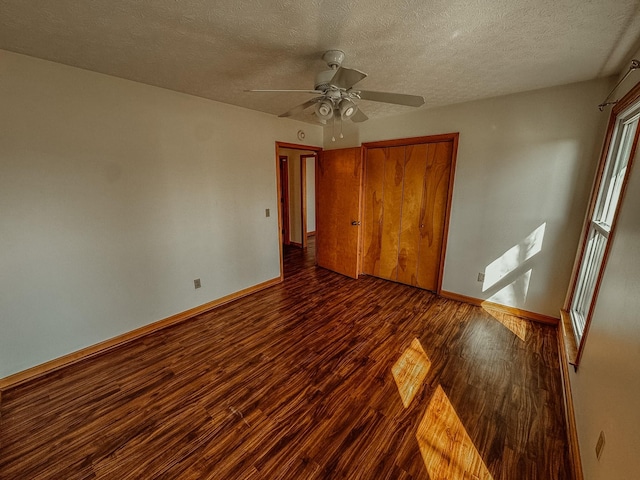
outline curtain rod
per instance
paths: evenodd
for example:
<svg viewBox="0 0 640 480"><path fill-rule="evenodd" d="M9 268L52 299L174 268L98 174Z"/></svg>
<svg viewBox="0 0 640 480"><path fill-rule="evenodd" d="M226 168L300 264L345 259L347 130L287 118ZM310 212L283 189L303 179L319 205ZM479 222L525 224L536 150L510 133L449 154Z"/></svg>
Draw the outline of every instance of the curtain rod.
<svg viewBox="0 0 640 480"><path fill-rule="evenodd" d="M633 71L640 68L640 61L633 59L629 68L625 75L621 78L613 88L609 94L605 99L598 107L600 111L603 111L606 106L616 104L618 100L613 101L609 101L609 99L617 89L620 85L631 73Z"/></svg>

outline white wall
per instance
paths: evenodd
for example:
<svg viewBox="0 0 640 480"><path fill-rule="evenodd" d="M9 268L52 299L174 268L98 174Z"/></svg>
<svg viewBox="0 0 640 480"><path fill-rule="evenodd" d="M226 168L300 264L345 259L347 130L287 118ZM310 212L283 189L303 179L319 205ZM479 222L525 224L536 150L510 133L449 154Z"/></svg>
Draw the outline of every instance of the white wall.
<svg viewBox="0 0 640 480"><path fill-rule="evenodd" d="M276 141L295 142L300 123L0 50L0 378L279 276L278 215L265 216L265 209L278 210L274 147ZM322 144L321 128L304 124L310 146ZM194 290L193 279L201 278L203 288Z"/></svg>
<svg viewBox="0 0 640 480"><path fill-rule="evenodd" d="M315 199L315 175L316 157L306 157L306 188L307 232L315 232L316 228L316 215L315 208L316 204Z"/></svg>
<svg viewBox="0 0 640 480"><path fill-rule="evenodd" d="M352 124L346 129L345 140L330 141L330 132L325 132L325 148L340 148L372 141L459 132L460 138L443 283L443 290L498 303L557 318L565 296L606 121L596 107L609 91L612 79L607 79L558 87L433 109L422 109L404 115L363 122L357 131ZM477 281L478 273L485 273L486 285Z"/></svg>
<svg viewBox="0 0 640 480"><path fill-rule="evenodd" d="M288 172L289 221L289 240L294 243L302 245L303 226L302 191L302 160L301 155L312 155L314 152L310 150L306 150L286 148L279 148L279 154L287 156ZM311 191L313 197L309 200L309 191L307 188L307 215L309 215L309 203L313 204L312 216L313 222L313 232L315 229L315 183ZM315 166L315 160L311 159L312 165ZM307 180L310 174L307 171ZM307 223L308 232L309 227Z"/></svg>
<svg viewBox="0 0 640 480"><path fill-rule="evenodd" d="M302 208L301 185L301 164L300 156L301 152L298 150L288 150L289 157L288 164L289 196L289 234L291 242L302 245Z"/></svg>
<svg viewBox="0 0 640 480"><path fill-rule="evenodd" d="M637 480L640 469L640 372L640 151L637 151L619 216L615 234L591 325L577 373L571 370L571 383L583 468L586 480ZM619 98L640 80L640 75L635 72L613 97ZM595 455L595 447L600 431L605 431L606 444L599 462ZM610 107L604 115L609 116ZM639 58L640 52L633 58Z"/></svg>

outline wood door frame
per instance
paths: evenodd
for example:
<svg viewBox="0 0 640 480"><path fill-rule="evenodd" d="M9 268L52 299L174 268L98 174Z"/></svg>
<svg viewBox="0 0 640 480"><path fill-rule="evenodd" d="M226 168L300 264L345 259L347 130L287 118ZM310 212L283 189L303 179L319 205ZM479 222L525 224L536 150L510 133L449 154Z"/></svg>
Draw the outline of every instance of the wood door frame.
<svg viewBox="0 0 640 480"><path fill-rule="evenodd" d="M285 155L279 155L279 167L280 189L279 197L280 201L280 206L282 221L282 225L280 229L280 240L283 245L290 245L290 235L289 190L289 178L288 167L289 157ZM282 168L284 164L288 165L286 169Z"/></svg>
<svg viewBox="0 0 640 480"><path fill-rule="evenodd" d="M415 145L418 144L448 142L452 142L452 154L445 213L442 243L438 273L436 294L440 295L442 291L442 283L446 253L448 241L451 207L454 183L459 137L459 132L417 137L386 140L373 142L367 142L362 144L363 163L364 163L363 186L366 181L366 161L368 149L373 148L380 148ZM362 258L358 263L362 265ZM362 255L361 251L358 256ZM364 208L363 204L360 208Z"/></svg>
<svg viewBox="0 0 640 480"><path fill-rule="evenodd" d="M276 141L275 144L276 182L276 197L278 200L278 238L280 262L280 280L284 281L283 244L281 240L281 233L283 226L282 209L280 205L281 180L280 157L281 157L280 150L282 148L311 151L319 156L323 150L321 147Z"/></svg>

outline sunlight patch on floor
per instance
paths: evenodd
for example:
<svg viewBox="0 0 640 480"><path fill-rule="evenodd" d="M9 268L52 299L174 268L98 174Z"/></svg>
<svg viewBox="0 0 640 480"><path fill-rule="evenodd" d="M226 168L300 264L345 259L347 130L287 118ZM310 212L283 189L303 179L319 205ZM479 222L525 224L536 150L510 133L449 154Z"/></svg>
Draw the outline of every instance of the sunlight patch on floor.
<svg viewBox="0 0 640 480"><path fill-rule="evenodd" d="M416 437L423 460L431 480L471 479L486 480L493 480L490 473L441 386L438 386L432 398L416 433Z"/></svg>
<svg viewBox="0 0 640 480"><path fill-rule="evenodd" d="M416 337L404 352L392 368L392 373L405 409L408 408L416 394L422 385L431 365L430 361L418 339Z"/></svg>
<svg viewBox="0 0 640 480"><path fill-rule="evenodd" d="M525 343L529 329L529 325L528 321L509 314L498 312L492 309L491 306L486 306L482 304L483 309L520 339Z"/></svg>

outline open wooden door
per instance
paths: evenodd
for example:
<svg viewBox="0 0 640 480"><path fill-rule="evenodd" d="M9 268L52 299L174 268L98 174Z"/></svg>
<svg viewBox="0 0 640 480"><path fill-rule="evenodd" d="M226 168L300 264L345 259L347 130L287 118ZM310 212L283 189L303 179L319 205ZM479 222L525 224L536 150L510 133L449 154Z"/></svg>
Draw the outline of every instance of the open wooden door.
<svg viewBox="0 0 640 480"><path fill-rule="evenodd" d="M319 158L316 174L316 259L317 265L356 279L360 273L359 256L359 249L361 234L360 217L361 219L362 161L362 148L357 148L323 151Z"/></svg>

